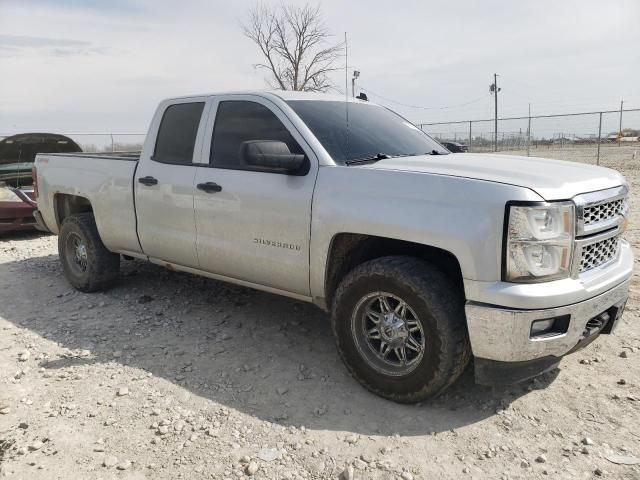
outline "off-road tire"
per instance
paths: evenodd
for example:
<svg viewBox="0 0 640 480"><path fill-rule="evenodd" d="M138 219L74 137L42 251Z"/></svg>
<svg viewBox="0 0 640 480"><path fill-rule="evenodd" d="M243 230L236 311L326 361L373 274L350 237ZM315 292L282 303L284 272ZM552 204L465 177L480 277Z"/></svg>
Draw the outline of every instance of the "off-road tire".
<svg viewBox="0 0 640 480"><path fill-rule="evenodd" d="M371 392L388 399L402 403L413 403L437 396L453 383L463 372L471 356L465 317L463 294L450 278L433 266L417 258L398 256L390 256L372 260L360 265L347 274L338 287L333 298L331 315L332 327L336 339L338 351L352 376ZM386 375L374 369L357 348L351 326L352 316L360 298L377 291L388 292L401 298L416 312L425 334L425 347L423 357L413 371L403 376Z"/></svg>
<svg viewBox="0 0 640 480"><path fill-rule="evenodd" d="M92 213L83 213L66 217L63 222L59 233L58 244L59 255L65 276L74 288L83 292L93 292L105 289L111 285L118 276L120 264L120 256L107 250L99 236L94 217ZM70 255L67 246L70 237L77 238L79 237L86 248L86 269L82 271L72 265L74 258Z"/></svg>

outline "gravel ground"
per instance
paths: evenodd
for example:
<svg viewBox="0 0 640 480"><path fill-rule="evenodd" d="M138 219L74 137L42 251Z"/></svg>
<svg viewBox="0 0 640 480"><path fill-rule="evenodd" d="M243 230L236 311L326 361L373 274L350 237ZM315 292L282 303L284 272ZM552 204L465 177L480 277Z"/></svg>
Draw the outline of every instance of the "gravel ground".
<svg viewBox="0 0 640 480"><path fill-rule="evenodd" d="M471 370L451 389L435 401L410 406L394 404L368 393L349 377L336 352L326 315L311 305L190 275L170 272L140 261L124 261L119 285L103 294L82 294L71 289L63 277L56 253L56 237L31 233L13 234L0 238L0 476L18 479L134 479L215 478L312 479L339 478L386 479L479 478L640 478L640 284L635 274L628 306L616 336L602 336L588 348L564 359L559 369L522 385L495 389L473 385ZM638 232L640 216L634 209L628 236L640 257ZM624 170L635 191L640 191L638 165L627 162Z"/></svg>

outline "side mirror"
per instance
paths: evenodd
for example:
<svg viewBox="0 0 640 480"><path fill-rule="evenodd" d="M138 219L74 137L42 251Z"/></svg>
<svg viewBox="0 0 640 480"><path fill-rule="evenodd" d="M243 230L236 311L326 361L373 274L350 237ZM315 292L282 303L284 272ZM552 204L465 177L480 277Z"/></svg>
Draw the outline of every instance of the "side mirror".
<svg viewBox="0 0 640 480"><path fill-rule="evenodd" d="M294 173L302 167L306 157L302 154L295 154L291 153L286 143L280 141L270 140L253 140L242 142L240 149L240 154L241 158L246 164L267 169L281 170L286 173Z"/></svg>

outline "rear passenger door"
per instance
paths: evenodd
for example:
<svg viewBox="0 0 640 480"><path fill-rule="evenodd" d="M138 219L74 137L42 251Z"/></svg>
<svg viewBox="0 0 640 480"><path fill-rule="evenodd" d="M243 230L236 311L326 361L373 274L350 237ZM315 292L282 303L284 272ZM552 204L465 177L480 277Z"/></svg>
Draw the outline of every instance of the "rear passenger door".
<svg viewBox="0 0 640 480"><path fill-rule="evenodd" d="M194 179L197 169L193 160L199 160L205 121L208 106L206 98L190 98L166 105L161 115L156 115L150 131L158 133L154 138L148 138L139 163L134 181L138 235L144 253L151 258L194 268L198 267L194 210Z"/></svg>
<svg viewBox="0 0 640 480"><path fill-rule="evenodd" d="M253 95L230 95L217 97L217 101L211 106L211 114L204 142L202 160L208 162L197 169L195 197L197 248L201 269L224 276L305 296L309 296L309 250L312 194L318 169L317 158L282 110L269 100ZM286 143L292 153L300 153L306 156L305 167L294 175L246 165L240 157L241 142L253 140L278 140ZM210 189L204 188L213 184L217 187Z"/></svg>

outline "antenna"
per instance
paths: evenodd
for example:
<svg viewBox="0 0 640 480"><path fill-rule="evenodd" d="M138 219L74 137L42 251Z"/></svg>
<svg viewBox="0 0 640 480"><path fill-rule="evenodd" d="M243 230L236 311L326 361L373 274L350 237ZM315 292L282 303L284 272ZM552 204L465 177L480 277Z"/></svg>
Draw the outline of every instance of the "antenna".
<svg viewBox="0 0 640 480"><path fill-rule="evenodd" d="M349 100L348 99L348 47L347 36L347 32L344 33L345 53L345 67L344 65L345 73L345 101Z"/></svg>
<svg viewBox="0 0 640 480"><path fill-rule="evenodd" d="M345 103L346 125L346 139L345 141L346 159L349 159L349 111L348 88L348 49L347 32L345 32Z"/></svg>

